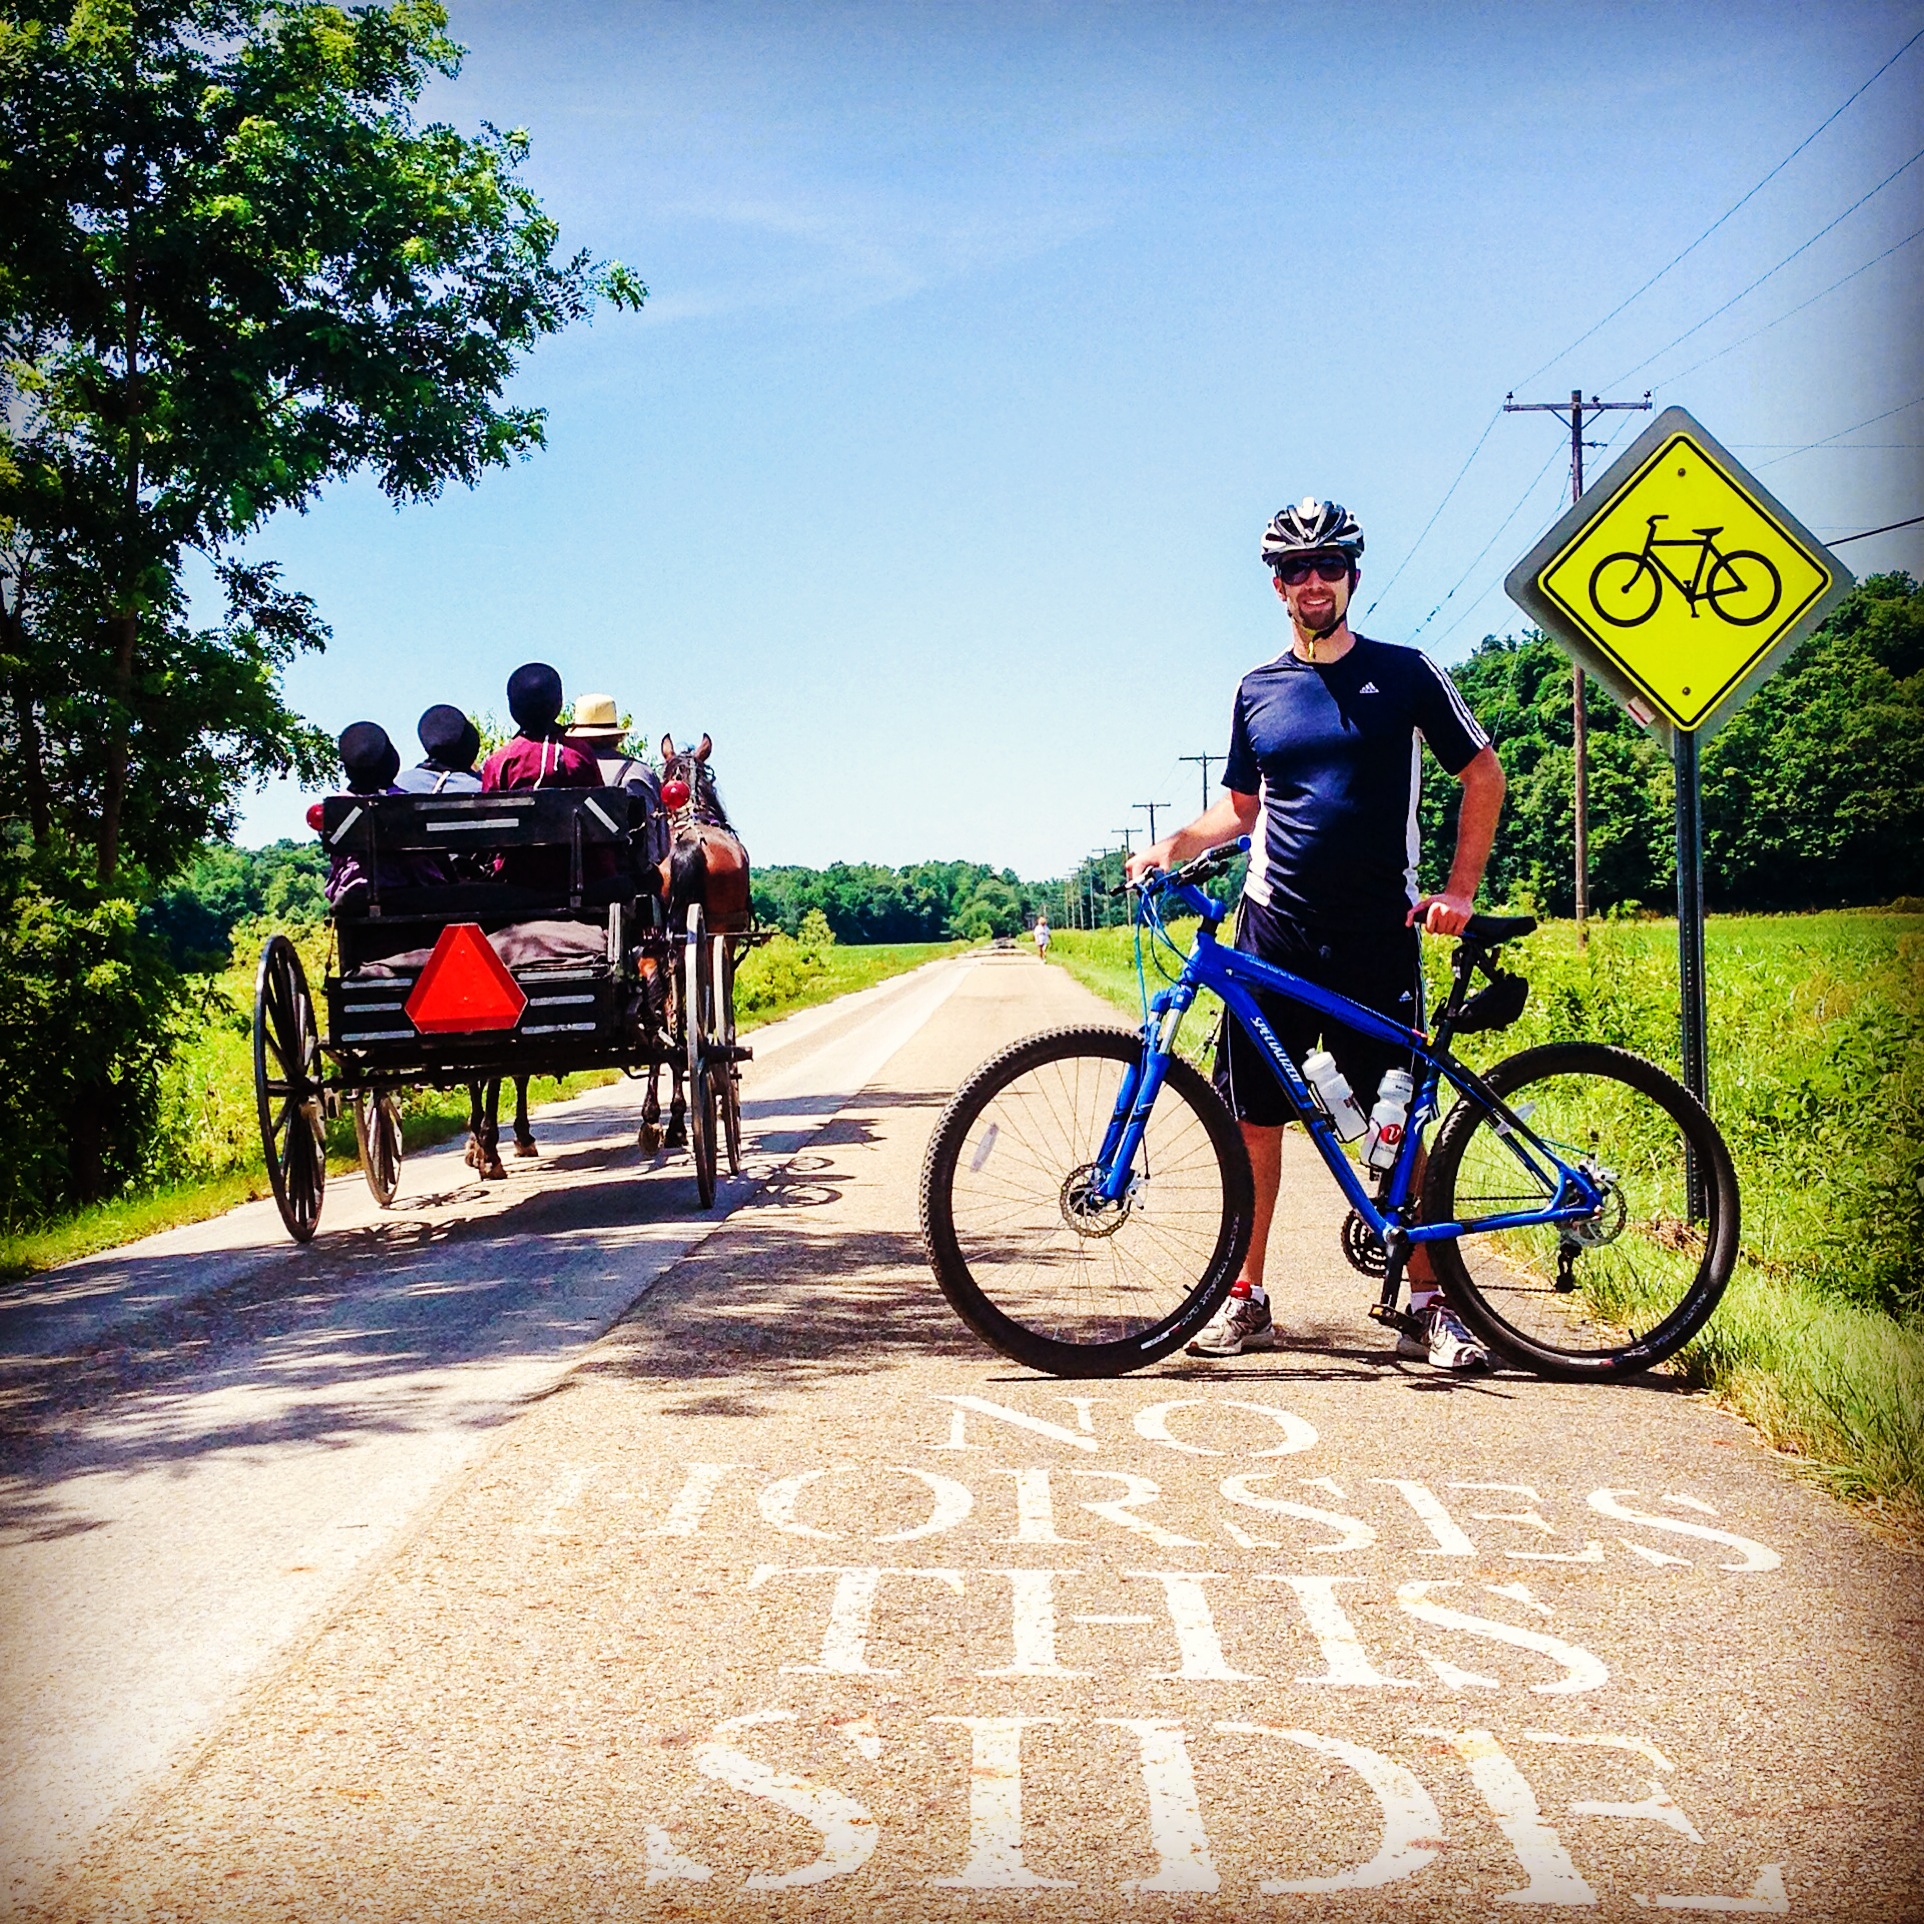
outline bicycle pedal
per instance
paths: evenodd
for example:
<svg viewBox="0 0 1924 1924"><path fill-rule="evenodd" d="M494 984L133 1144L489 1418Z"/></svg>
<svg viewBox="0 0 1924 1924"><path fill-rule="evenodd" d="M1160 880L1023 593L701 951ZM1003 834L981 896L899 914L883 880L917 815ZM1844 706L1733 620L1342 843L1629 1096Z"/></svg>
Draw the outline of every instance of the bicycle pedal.
<svg viewBox="0 0 1924 1924"><path fill-rule="evenodd" d="M1371 1319L1405 1334L1419 1336L1424 1334L1418 1319L1408 1311L1378 1303L1370 1306L1368 1313Z"/></svg>

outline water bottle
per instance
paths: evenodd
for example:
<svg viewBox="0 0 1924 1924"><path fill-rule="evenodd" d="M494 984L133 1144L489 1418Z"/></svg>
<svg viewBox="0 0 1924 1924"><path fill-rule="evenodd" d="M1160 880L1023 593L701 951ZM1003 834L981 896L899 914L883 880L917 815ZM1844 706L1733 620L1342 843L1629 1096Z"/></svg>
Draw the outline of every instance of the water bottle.
<svg viewBox="0 0 1924 1924"><path fill-rule="evenodd" d="M1377 1101L1370 1115L1368 1136L1361 1156L1366 1165L1380 1171L1391 1168L1401 1147L1414 1086L1412 1076L1406 1071L1392 1069L1384 1074L1379 1087Z"/></svg>
<svg viewBox="0 0 1924 1924"><path fill-rule="evenodd" d="M1363 1135L1368 1125L1365 1117L1346 1079L1329 1052L1319 1050L1306 1057L1302 1066L1304 1075L1328 1114L1340 1139L1348 1143Z"/></svg>

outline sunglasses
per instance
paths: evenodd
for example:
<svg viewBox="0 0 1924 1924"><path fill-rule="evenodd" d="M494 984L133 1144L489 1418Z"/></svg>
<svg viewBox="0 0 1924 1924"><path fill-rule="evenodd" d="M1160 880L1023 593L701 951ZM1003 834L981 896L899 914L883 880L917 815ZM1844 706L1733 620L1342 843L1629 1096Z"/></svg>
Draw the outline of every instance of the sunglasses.
<svg viewBox="0 0 1924 1924"><path fill-rule="evenodd" d="M1284 562L1275 569L1278 579L1286 585L1299 585L1308 580L1312 574L1324 582L1331 583L1347 579L1351 566L1348 558L1338 555L1295 558Z"/></svg>

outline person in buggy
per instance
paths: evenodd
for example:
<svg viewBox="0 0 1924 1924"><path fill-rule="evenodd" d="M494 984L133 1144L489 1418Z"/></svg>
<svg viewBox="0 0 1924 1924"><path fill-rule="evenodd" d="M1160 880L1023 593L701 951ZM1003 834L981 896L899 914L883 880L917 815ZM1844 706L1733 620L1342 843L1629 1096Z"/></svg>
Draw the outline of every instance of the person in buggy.
<svg viewBox="0 0 1924 1924"><path fill-rule="evenodd" d="M440 863L430 855L395 853L380 856L376 874L370 877L359 856L333 852L323 892L336 916L364 914L374 881L384 888L442 884L448 879ZM366 721L351 724L338 739L347 793L359 795L398 794L399 755L386 731L377 723Z"/></svg>
<svg viewBox="0 0 1924 1924"><path fill-rule="evenodd" d="M481 742L477 728L459 708L445 702L429 707L420 718L417 730L424 753L423 762L397 775L396 784L403 792L428 794L480 792L483 783L475 764L479 757Z"/></svg>

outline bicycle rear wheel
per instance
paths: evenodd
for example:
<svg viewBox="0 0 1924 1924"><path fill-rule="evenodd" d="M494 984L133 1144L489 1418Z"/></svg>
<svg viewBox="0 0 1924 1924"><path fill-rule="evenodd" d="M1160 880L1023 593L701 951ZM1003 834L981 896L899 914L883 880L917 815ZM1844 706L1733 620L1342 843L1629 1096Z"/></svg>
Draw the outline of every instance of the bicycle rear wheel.
<svg viewBox="0 0 1924 1924"><path fill-rule="evenodd" d="M1527 1050L1497 1065L1483 1079L1537 1137L1603 1188L1604 1206L1588 1221L1491 1232L1428 1245L1445 1295L1465 1323L1490 1345L1537 1373L1574 1378L1621 1377L1649 1369L1677 1352L1708 1321L1729 1281L1738 1248L1740 1196L1725 1143L1701 1105L1667 1073L1629 1052L1598 1044L1572 1043ZM1526 1161L1527 1147L1492 1113L1466 1097L1453 1108L1439 1132L1423 1190L1423 1219L1465 1221L1550 1207L1556 1183ZM1686 1165L1694 1159L1707 1209L1700 1220L1689 1219Z"/></svg>
<svg viewBox="0 0 1924 1924"><path fill-rule="evenodd" d="M1225 1296L1248 1246L1252 1205L1251 1175L1239 1131L1209 1083L1185 1061L1172 1058L1122 1204L1092 1204L1087 1185L1124 1081L1141 1058L1142 1042L1133 1034L1103 1027L1050 1031L1011 1046L978 1069L953 1098L934 1132L924 1164L921 1204L925 1246L938 1282L957 1313L984 1340L1021 1364L1062 1377L1109 1376L1142 1367L1178 1347L1203 1326Z"/></svg>

